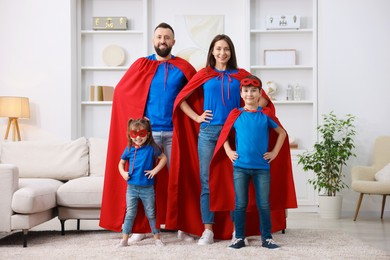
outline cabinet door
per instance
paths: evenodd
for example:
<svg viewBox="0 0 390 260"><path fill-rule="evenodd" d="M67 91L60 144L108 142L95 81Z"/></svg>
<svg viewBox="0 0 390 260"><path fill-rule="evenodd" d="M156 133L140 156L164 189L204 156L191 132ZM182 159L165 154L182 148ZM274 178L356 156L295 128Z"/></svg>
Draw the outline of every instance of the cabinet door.
<svg viewBox="0 0 390 260"><path fill-rule="evenodd" d="M310 172L304 172L301 165L298 164L298 159L297 155L304 151L297 150L293 150L291 160L292 160L292 164L294 180L297 199L298 203L298 207L297 211L308 211L313 212L313 211L317 212L318 210L315 193L313 186L308 183L308 180L313 178L314 173Z"/></svg>
<svg viewBox="0 0 390 260"><path fill-rule="evenodd" d="M130 65L138 58L147 55L148 45L147 28L148 30L148 0L123 0L119 1L101 0L77 0L76 13L77 11L77 19L75 32L77 41L77 61L75 65L77 68L77 87L75 92L77 93L77 111L75 116L77 119L76 136L97 137L108 138L111 113L111 101L105 97L101 100L101 96L97 94L98 90L97 86L115 87ZM94 30L94 17L127 17L127 29L121 30ZM90 91L92 87L95 91Z"/></svg>

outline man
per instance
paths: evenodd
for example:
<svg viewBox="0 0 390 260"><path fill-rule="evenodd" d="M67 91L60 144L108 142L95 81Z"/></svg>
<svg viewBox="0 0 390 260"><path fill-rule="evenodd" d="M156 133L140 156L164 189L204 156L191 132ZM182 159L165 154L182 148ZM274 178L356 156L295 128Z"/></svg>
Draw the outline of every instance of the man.
<svg viewBox="0 0 390 260"><path fill-rule="evenodd" d="M161 23L154 30L153 44L156 54L140 58L134 62L116 86L114 94L106 164L106 168L101 211L100 226L113 231L121 231L126 209L125 197L127 184L118 172L118 159L121 155L123 147L127 144L126 132L128 119L146 117L150 120L155 141L162 146L168 158L168 170L170 161L173 127L172 118L173 104L178 93L196 72L192 65L183 59L170 54L175 42L174 31L169 24ZM164 172L159 173L156 179L156 225L165 224L167 180L168 176L166 167ZM138 207L139 213L134 223L133 233L149 233L150 229L142 207ZM146 236L143 234L132 235L131 241L138 241Z"/></svg>

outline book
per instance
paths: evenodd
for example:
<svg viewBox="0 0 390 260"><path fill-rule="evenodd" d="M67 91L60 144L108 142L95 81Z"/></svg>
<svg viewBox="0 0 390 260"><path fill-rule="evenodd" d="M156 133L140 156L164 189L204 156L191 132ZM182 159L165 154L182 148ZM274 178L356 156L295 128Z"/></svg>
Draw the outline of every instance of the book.
<svg viewBox="0 0 390 260"><path fill-rule="evenodd" d="M114 88L115 87L109 86L102 86L102 91L103 101L111 101L113 100Z"/></svg>
<svg viewBox="0 0 390 260"><path fill-rule="evenodd" d="M97 86L97 90L96 90L97 92L97 96L96 94L97 99L94 101L103 101L103 86Z"/></svg>
<svg viewBox="0 0 390 260"><path fill-rule="evenodd" d="M96 97L95 96L95 87L96 86L92 85L90 87L90 101L95 101Z"/></svg>
<svg viewBox="0 0 390 260"><path fill-rule="evenodd" d="M90 101L112 101L113 99L114 87L110 86L97 86L91 85L90 88Z"/></svg>

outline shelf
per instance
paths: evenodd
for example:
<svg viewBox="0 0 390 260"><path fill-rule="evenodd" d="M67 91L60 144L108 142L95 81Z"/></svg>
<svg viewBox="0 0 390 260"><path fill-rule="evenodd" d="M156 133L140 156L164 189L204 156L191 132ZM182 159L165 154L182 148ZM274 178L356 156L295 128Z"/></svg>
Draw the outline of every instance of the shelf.
<svg viewBox="0 0 390 260"><path fill-rule="evenodd" d="M87 34L123 34L127 35L134 34L143 34L143 31L127 30L82 30L81 33L82 35Z"/></svg>
<svg viewBox="0 0 390 260"><path fill-rule="evenodd" d="M315 144L317 137L318 106L317 99L318 64L317 57L318 48L317 41L318 34L317 25L317 0L280 0L276 1L268 0L249 0L249 17L248 40L249 67L252 73L256 75L265 82L274 81L277 86L273 102L275 106L277 116L290 137L298 146L290 149L295 188L298 206L309 206L314 208L316 204L316 197L313 189L306 184L311 176L303 171L302 167L298 163L299 159L298 155L303 153ZM267 16L271 14L288 14L298 14L301 18L301 29L266 29L264 22ZM278 62L282 64L294 64L292 65L265 65L265 59L264 50L281 50L285 49L296 49L296 62ZM302 100L286 100L288 86L292 86L292 92L297 84L302 88Z"/></svg>
<svg viewBox="0 0 390 260"><path fill-rule="evenodd" d="M272 100L273 103L276 104L282 104L291 105L308 104L312 104L315 102L308 100L295 101L279 100L281 101L276 100Z"/></svg>
<svg viewBox="0 0 390 260"><path fill-rule="evenodd" d="M85 66L80 68L82 69L80 70L92 70L109 71L125 71L129 68L125 66L110 67L102 66Z"/></svg>
<svg viewBox="0 0 390 260"><path fill-rule="evenodd" d="M103 106L108 105L112 105L112 101L82 101L81 104L84 105L99 105Z"/></svg>
<svg viewBox="0 0 390 260"><path fill-rule="evenodd" d="M76 5L74 9L74 20L72 32L75 40L75 47L73 52L72 63L75 69L75 98L77 98L77 108L74 113L75 126L73 135L78 136L108 138L111 116L112 101L100 101L96 98L92 102L90 97L91 95L90 86L116 86L133 62L137 60L137 57L145 57L148 55L150 28L149 24L150 20L150 0L120 0L116 1L106 0L75 0ZM105 16L128 17L129 27L124 30L97 30L93 29L93 17L103 17ZM112 44L124 48L126 60L119 66L107 66L102 56L106 47Z"/></svg>
<svg viewBox="0 0 390 260"><path fill-rule="evenodd" d="M300 65L296 65L280 66L274 66L258 65L254 65L249 67L252 69L256 69L269 70L282 70L280 69L289 70L294 70L298 69L303 70L312 70L313 68L313 66Z"/></svg>
<svg viewBox="0 0 390 260"><path fill-rule="evenodd" d="M273 100L278 116L283 124L291 135L296 137L300 147L311 147L317 137L316 133L317 119L317 72L317 31L317 0L298 0L296 1L284 0L273 1L269 0L250 0L249 3L250 12L248 24L249 24L248 33L249 37L248 46L250 58L249 59L249 68L251 72L261 78L263 82L274 81L279 89L274 96L278 100ZM300 14L301 20L300 29L267 29L264 22L267 16L274 13L283 14L290 13ZM265 59L264 50L282 50L292 49L296 50L296 58L295 62L278 62L282 65L275 65L279 63L265 63ZM302 100L286 100L286 92L289 85L294 86L298 83L302 88Z"/></svg>
<svg viewBox="0 0 390 260"><path fill-rule="evenodd" d="M252 29L251 28L250 33L255 34L259 33L260 34L278 34L291 33L295 34L304 33L311 33L314 31L311 29L292 29L288 30L284 29L278 30L274 30L256 29Z"/></svg>

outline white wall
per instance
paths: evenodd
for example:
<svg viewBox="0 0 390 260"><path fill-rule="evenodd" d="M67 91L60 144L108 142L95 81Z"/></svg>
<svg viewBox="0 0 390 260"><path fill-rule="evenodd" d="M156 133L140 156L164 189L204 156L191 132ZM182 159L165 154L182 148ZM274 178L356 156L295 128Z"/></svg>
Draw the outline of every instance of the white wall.
<svg viewBox="0 0 390 260"><path fill-rule="evenodd" d="M70 139L71 133L71 93L70 89L71 83L71 54L70 39L71 31L70 6L69 1L59 1L43 0L25 1L21 0L13 1L1 0L0 17L0 33L1 37L0 46L0 96L25 96L30 98L31 119L19 119L22 139L26 140L55 138ZM6 119L0 118L0 137L2 140L5 134Z"/></svg>
<svg viewBox="0 0 390 260"><path fill-rule="evenodd" d="M350 113L356 116L356 122L358 134L356 138L356 150L357 158L351 159L349 165L351 166L355 164L366 165L371 163L372 148L375 137L390 134L390 122L389 118L390 106L390 36L389 32L390 24L388 17L390 6L390 1L384 0L319 0L318 45L319 54L318 61L319 76L318 81L318 98L319 116L332 110L339 115ZM380 211L380 196L364 196L361 210L367 210ZM343 209L347 211L353 211L356 206L358 194L349 190L345 190ZM350 183L350 166L345 171L347 178L347 183Z"/></svg>
<svg viewBox="0 0 390 260"><path fill-rule="evenodd" d="M319 115L333 110L337 114L353 113L357 118L357 129L359 133L356 139L356 148L357 158L351 160L350 165L357 164L368 165L371 161L371 154L374 138L379 135L390 134L389 106L390 89L388 85L390 81L390 37L389 33L390 21L386 15L390 7L390 0L319 0L319 20L318 93ZM0 18L1 24L9 24L0 28L0 95L14 95L29 96L31 103L31 120L20 120L23 139L30 140L56 138L70 139L72 126L71 111L72 107L71 50L71 10L73 1L54 1L46 0L24 1L1 1ZM178 14L225 14L225 33L232 37L236 47L239 66L249 64L249 57L245 57L248 36L243 29L247 24L244 1L227 0L213 1L202 0L192 1L169 0L165 1L151 0L151 10L150 31L158 22L165 21L174 25L174 17ZM344 210L351 211L355 209L358 193L345 189ZM368 196L364 200L361 210L379 211L380 204L379 197ZM6 120L0 118L0 138L4 137ZM350 167L346 168L347 182L350 183Z"/></svg>

